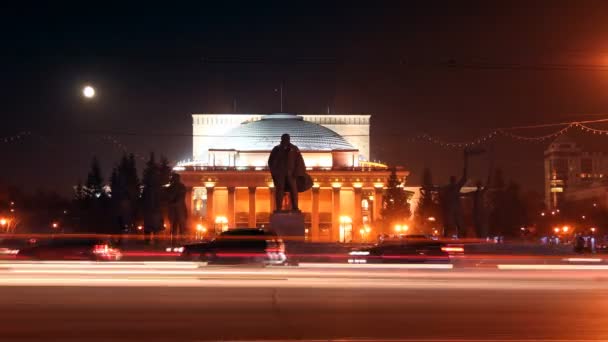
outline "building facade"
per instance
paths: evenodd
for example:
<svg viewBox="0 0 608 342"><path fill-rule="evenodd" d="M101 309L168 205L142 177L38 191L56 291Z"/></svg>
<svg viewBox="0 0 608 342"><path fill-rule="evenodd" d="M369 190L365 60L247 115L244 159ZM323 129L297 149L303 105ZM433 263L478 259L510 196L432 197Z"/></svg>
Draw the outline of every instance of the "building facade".
<svg viewBox="0 0 608 342"><path fill-rule="evenodd" d="M601 152L586 152L569 137L562 135L552 142L545 151L544 158L545 200L545 204L548 209L558 208L564 201L573 200L583 200L595 198L608 190L608 182L607 178L608 172L608 155Z"/></svg>
<svg viewBox="0 0 608 342"><path fill-rule="evenodd" d="M314 180L313 188L299 195L299 206L305 216L306 240L311 241L346 242L372 240L380 233L375 223L381 218L381 207L385 186L391 172L386 165L369 162L369 131L370 115L304 115L282 114L259 115L203 114L193 114L193 160L179 163L175 168L188 188L188 202L192 226L204 229L212 235L233 227L268 227L274 207L274 189L267 162L271 149L280 142L280 136L284 133L291 134L292 142L301 150L308 172ZM404 184L408 175L407 171L397 167L397 174Z"/></svg>

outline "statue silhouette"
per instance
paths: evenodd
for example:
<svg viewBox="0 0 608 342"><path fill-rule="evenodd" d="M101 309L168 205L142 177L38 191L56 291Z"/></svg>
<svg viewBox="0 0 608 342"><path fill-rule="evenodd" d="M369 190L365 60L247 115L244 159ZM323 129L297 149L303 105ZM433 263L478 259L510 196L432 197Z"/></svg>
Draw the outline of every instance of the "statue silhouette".
<svg viewBox="0 0 608 342"><path fill-rule="evenodd" d="M444 237L454 236L455 237L459 237L464 231L464 218L460 198L460 192L467 180L469 151L465 149L464 154L464 165L462 177L457 181L455 176L451 176L448 184L440 188L439 189L439 195L441 208L443 213L444 233Z"/></svg>
<svg viewBox="0 0 608 342"><path fill-rule="evenodd" d="M185 199L187 191L185 185L181 182L179 174L173 173L171 177L171 181L167 190L168 198L168 213L171 229L172 237L177 237L178 240L186 231L187 211Z"/></svg>
<svg viewBox="0 0 608 342"><path fill-rule="evenodd" d="M291 201L292 211L299 211L298 202L298 192L303 192L312 187L312 181L307 174L303 158L297 146L291 144L289 134L283 134L281 137L281 143L273 148L268 160L268 164L272 177L275 188L275 197L276 211L282 211L283 207L283 199L285 192L289 192Z"/></svg>

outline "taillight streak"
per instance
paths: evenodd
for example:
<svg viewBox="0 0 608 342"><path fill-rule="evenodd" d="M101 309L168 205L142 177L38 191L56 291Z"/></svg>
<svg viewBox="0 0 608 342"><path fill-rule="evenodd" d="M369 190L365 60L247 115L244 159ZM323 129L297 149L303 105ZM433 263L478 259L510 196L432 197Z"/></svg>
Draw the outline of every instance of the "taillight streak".
<svg viewBox="0 0 608 342"><path fill-rule="evenodd" d="M441 247L441 249L443 252L452 253L462 253L464 252L464 248L462 247Z"/></svg>

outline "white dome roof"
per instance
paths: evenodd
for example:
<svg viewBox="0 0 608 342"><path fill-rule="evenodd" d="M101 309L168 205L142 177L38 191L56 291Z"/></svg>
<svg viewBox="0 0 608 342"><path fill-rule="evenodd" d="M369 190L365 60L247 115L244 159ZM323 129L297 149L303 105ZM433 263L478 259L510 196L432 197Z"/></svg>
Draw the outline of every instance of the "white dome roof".
<svg viewBox="0 0 608 342"><path fill-rule="evenodd" d="M271 151L273 147L279 144L281 135L286 133L290 135L292 144L296 145L301 151L328 151L339 150L356 151L357 149L350 144L341 136L337 133L327 128L317 124L303 120L301 116L291 114L280 113L262 116L261 120L243 123L239 127L232 129L222 136L226 138L214 144L209 150L265 151Z"/></svg>

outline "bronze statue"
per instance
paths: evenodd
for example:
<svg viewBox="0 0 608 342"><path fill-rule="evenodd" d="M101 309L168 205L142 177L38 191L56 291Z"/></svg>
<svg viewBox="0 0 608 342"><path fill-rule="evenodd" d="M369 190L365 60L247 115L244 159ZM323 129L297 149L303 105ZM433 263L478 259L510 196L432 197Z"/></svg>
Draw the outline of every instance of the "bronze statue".
<svg viewBox="0 0 608 342"><path fill-rule="evenodd" d="M291 144L289 134L283 134L281 137L281 143L273 148L268 159L268 164L272 177L275 189L275 195L276 211L282 211L282 205L285 192L289 192L292 206L292 211L300 211L298 207L298 192L304 192L312 187L312 181L306 173L305 164L302 155L297 146Z"/></svg>
<svg viewBox="0 0 608 342"><path fill-rule="evenodd" d="M463 174L459 181L456 181L456 176L451 176L449 184L444 186L439 189L440 201L443 213L444 233L444 237L449 237L451 234L457 237L464 232L464 224L463 213L460 198L460 192L467 180L469 150L465 150L464 155L464 165Z"/></svg>
<svg viewBox="0 0 608 342"><path fill-rule="evenodd" d="M179 174L172 173L170 184L167 190L168 198L168 213L171 229L172 236L180 236L186 231L187 211L185 200L187 190L184 184L181 182Z"/></svg>

